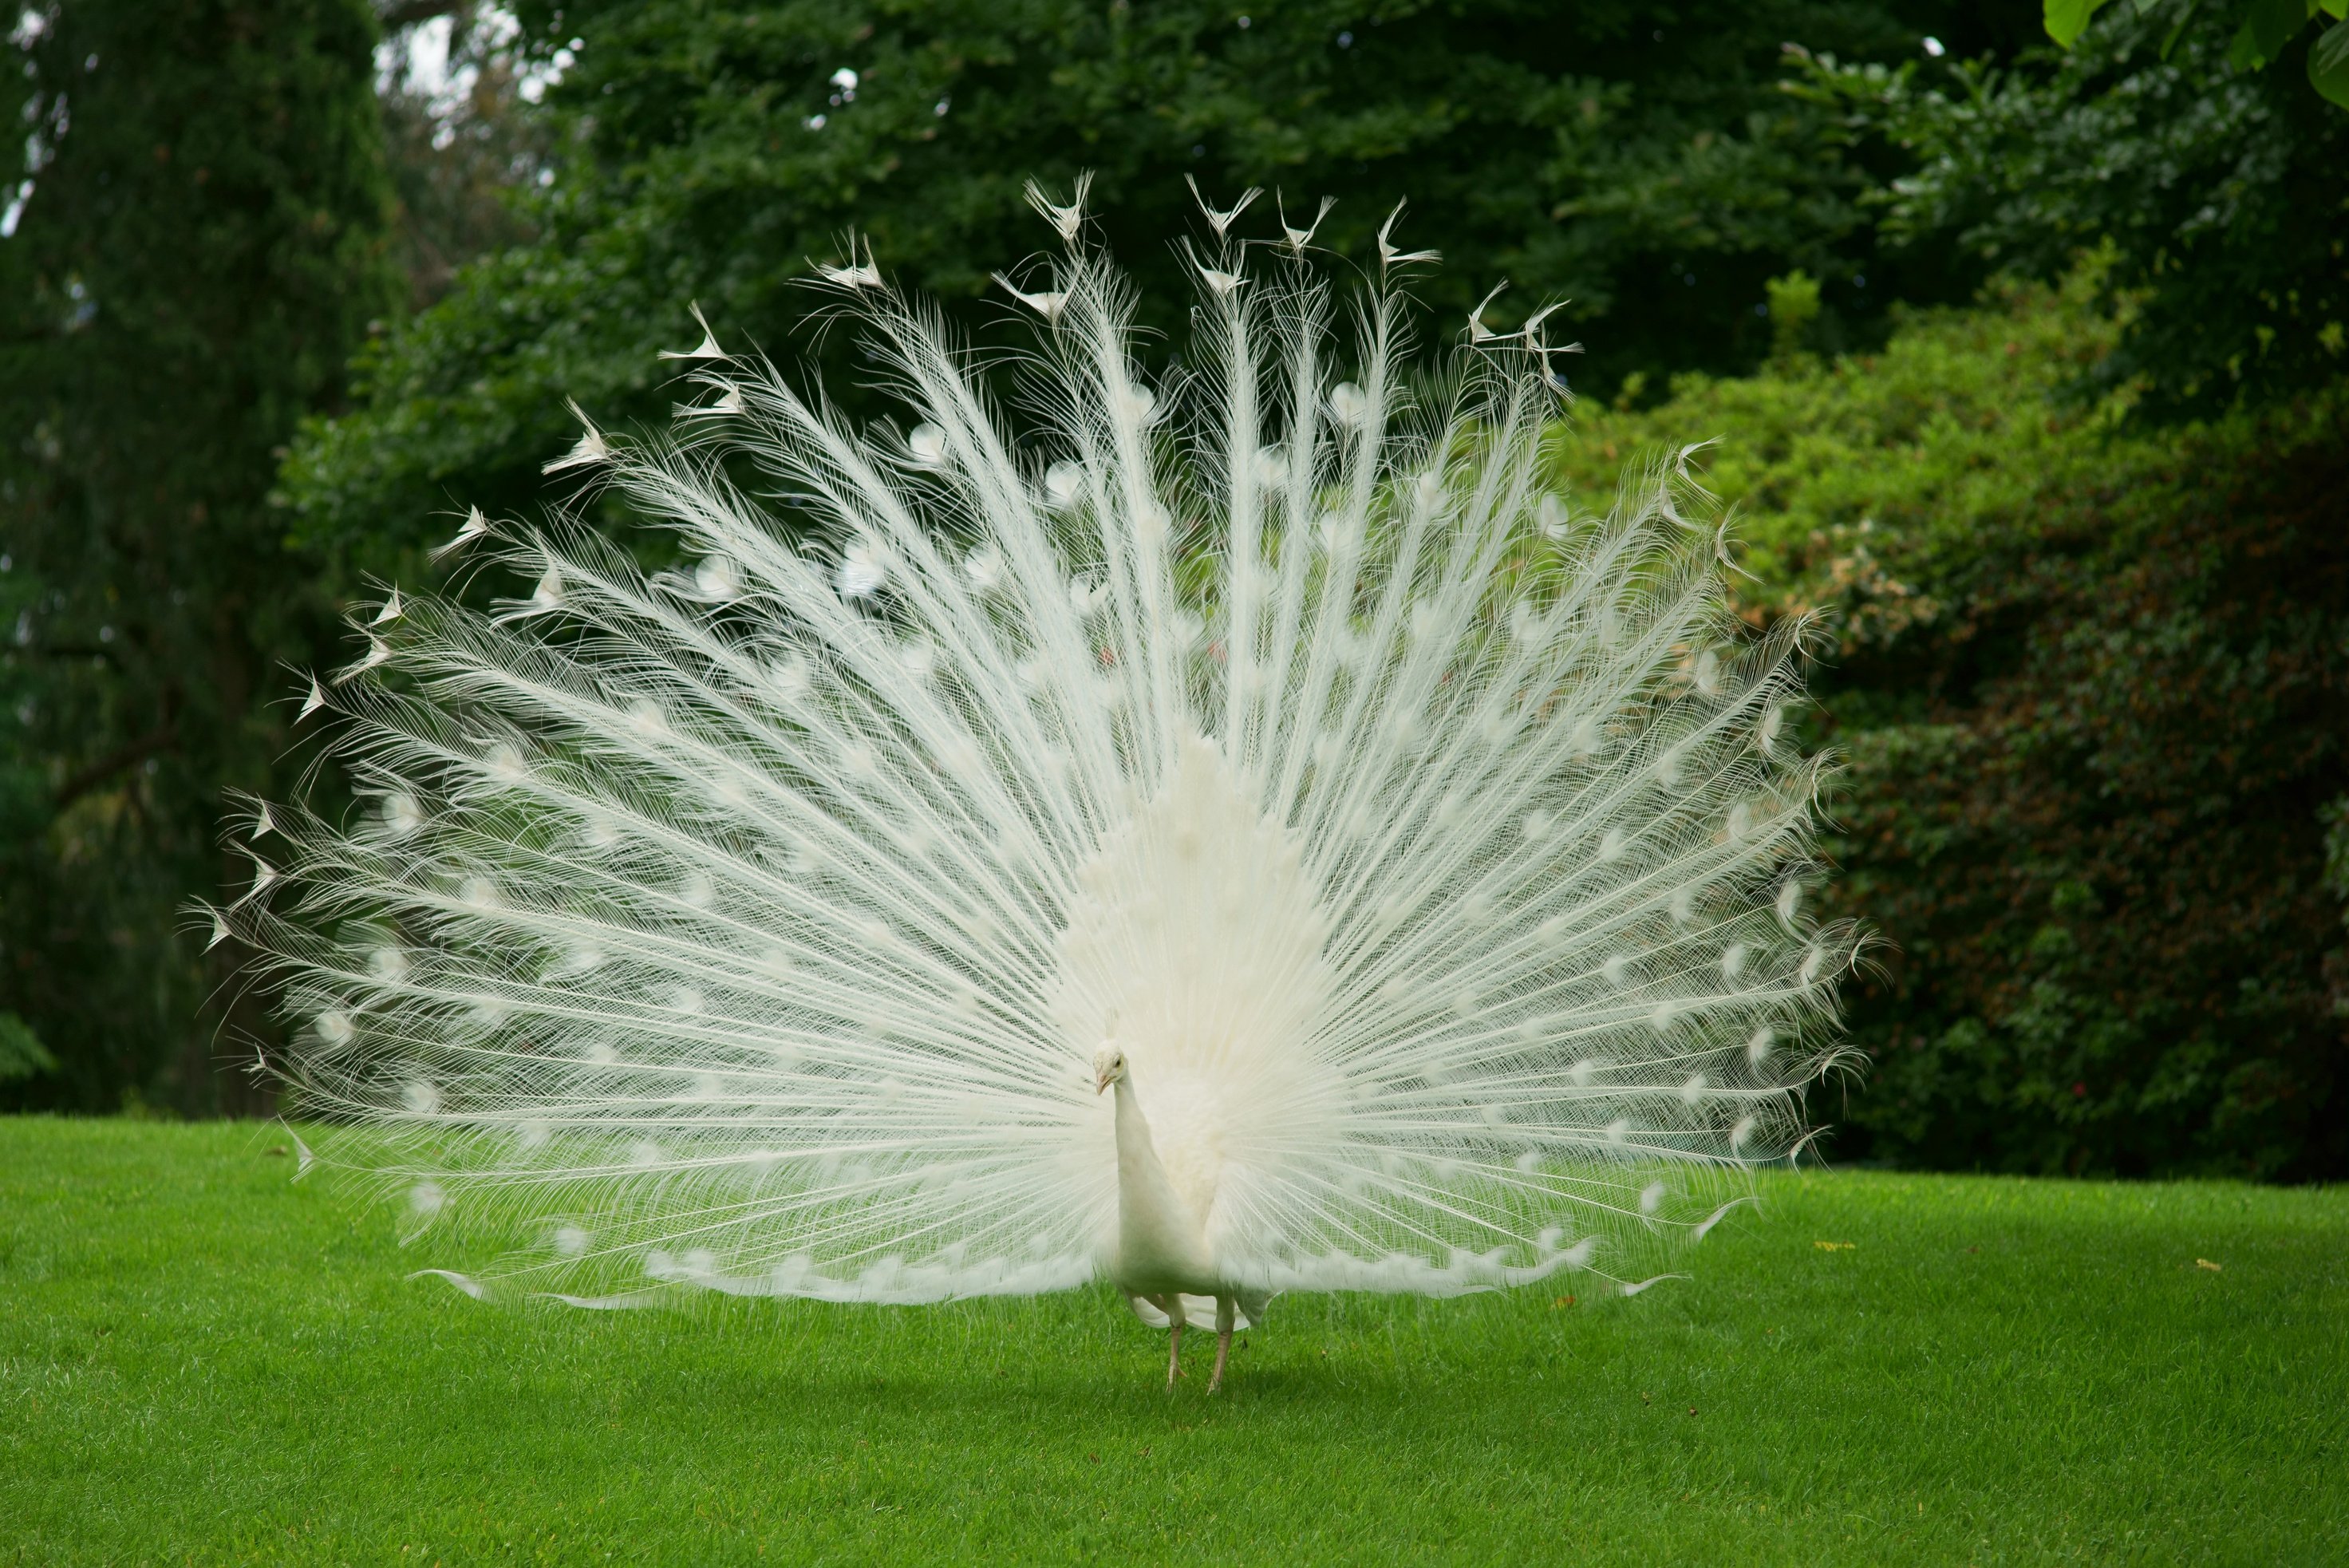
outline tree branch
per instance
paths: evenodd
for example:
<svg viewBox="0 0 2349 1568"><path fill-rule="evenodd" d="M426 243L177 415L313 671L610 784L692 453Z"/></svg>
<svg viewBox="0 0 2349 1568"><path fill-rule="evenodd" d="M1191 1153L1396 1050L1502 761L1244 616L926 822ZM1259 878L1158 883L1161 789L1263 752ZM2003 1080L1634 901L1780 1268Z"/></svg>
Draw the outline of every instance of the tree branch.
<svg viewBox="0 0 2349 1568"><path fill-rule="evenodd" d="M378 7L379 25L386 33L444 16L453 16L471 8L471 0L384 0Z"/></svg>
<svg viewBox="0 0 2349 1568"><path fill-rule="evenodd" d="M57 792L54 805L60 812L80 797L122 771L152 754L176 748L179 739L175 724L167 724L147 735L122 745L69 778Z"/></svg>

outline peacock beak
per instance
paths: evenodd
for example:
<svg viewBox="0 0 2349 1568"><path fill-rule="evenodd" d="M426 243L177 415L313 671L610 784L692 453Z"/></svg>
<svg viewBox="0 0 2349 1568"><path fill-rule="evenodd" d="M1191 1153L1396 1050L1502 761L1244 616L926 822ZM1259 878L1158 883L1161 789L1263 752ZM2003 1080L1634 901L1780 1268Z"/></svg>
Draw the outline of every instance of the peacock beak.
<svg viewBox="0 0 2349 1568"><path fill-rule="evenodd" d="M1112 1081L1111 1075L1106 1072L1097 1073L1096 1092L1097 1096L1106 1091Z"/></svg>

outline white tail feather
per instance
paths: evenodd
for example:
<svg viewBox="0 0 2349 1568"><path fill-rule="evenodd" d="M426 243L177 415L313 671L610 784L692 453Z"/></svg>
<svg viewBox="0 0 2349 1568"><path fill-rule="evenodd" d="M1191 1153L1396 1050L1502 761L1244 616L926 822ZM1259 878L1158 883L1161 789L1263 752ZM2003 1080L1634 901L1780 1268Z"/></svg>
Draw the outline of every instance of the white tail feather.
<svg viewBox="0 0 2349 1568"><path fill-rule="evenodd" d="M523 536L501 559L533 592L489 615L410 597L335 693L342 757L370 805L342 826L285 804L264 808L289 851L222 920L273 960L297 1035L293 1077L303 1113L363 1126L425 1224L468 1207L542 1225L543 1244L492 1272L616 1285L580 1305L636 1304L660 1285L891 1303L1065 1288L1096 1274L1114 1247L1118 1189L1111 1114L1086 1065L1105 1036L1123 1043L1177 1185L1204 1179L1215 1246L1236 1285L1454 1292L1588 1267L1624 1274L1645 1241L1704 1231L1721 1217L1717 1177L1791 1146L1853 934L1806 924L1799 907L1821 764L1786 754L1783 715L1800 695L1795 629L1748 639L1724 607L1715 535L1681 474L1635 473L1609 517L1571 518L1540 483L1553 402L1536 347L1480 353L1444 407L1415 407L1404 391L1397 297L1371 295L1352 362L1337 362L1327 292L1289 260L1250 278L1234 245L1203 266L1204 370L1155 387L1138 370L1123 284L1080 252L1077 206L1050 209L1073 252L1036 293L1044 429L1016 444L933 321L860 272L843 286L912 402L914 438L852 429L762 365L697 348L713 402L685 411L674 441L608 442L593 421L567 457L678 534L696 566L648 581L614 547L573 525ZM810 551L720 464L734 457L829 543Z"/></svg>

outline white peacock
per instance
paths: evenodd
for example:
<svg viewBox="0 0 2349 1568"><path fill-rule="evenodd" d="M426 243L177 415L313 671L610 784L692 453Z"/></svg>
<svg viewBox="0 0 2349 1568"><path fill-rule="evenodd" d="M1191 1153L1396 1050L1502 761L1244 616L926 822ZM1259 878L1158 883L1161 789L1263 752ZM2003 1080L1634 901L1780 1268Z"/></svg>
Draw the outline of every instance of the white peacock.
<svg viewBox="0 0 2349 1568"><path fill-rule="evenodd" d="M1085 241L1081 212L1038 199L1069 245L1040 289L1014 291L1040 317L1028 388L1040 415L1016 441L940 325L857 263L826 270L912 409L912 428L856 428L709 335L684 358L702 396L662 439L586 433L561 462L670 529L690 565L650 577L568 513L536 529L470 517L459 536L535 587L489 613L396 593L366 623L367 654L305 703L340 714L333 743L364 805L338 825L297 804L255 805L244 823L256 886L212 919L257 949L295 1024L284 1075L305 1114L347 1127L350 1158L403 1182L419 1221L478 1206L542 1226L543 1243L450 1280L477 1295L508 1281L590 1307L641 1303L678 1288L891 1303L1065 1290L1106 1273L1170 1340L1170 1384L1186 1323L1229 1338L1281 1291L1472 1292L1589 1270L1634 1293L1652 1255L1702 1233L1747 1191L1746 1168L1800 1147L1799 1091L1832 1060L1833 988L1856 940L1804 914L1820 763L1792 749L1787 719L1801 700L1799 627L1748 637L1724 605L1725 536L1676 464L1631 474L1609 515L1577 514L1542 486L1558 406L1537 326L1506 339L1476 322L1448 394L1408 389L1399 255L1383 234L1345 359L1307 230L1243 244L1232 211L1208 213L1195 369L1153 384L1138 368L1129 290Z"/></svg>

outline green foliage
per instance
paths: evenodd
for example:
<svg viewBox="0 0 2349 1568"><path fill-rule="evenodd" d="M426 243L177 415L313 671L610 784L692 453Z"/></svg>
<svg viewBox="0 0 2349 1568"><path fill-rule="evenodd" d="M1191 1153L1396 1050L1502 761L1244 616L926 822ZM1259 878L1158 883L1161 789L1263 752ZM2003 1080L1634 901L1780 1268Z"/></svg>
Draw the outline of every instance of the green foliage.
<svg viewBox="0 0 2349 1568"><path fill-rule="evenodd" d="M1284 191L1288 219L1308 223L1320 196L1339 198L1322 237L1359 259L1399 196L1412 201L1400 234L1446 252L1427 296L1451 330L1492 282L1507 275L1517 313L1563 296L1601 384L1638 367L1739 366L1762 356L1762 281L1798 265L1835 282L1826 301L1838 329L1865 333L1883 297L1963 284L1918 261L1909 280L1880 264L1860 198L1875 179L1839 119L1775 90L1781 41L1797 37L1865 59L1909 55L1926 26L1983 38L1961 7L1819 3L1552 5L1524 0L1354 6L1351 0L1280 0L1246 9L1199 0L1137 6L1078 0L706 5L674 0L517 5L533 52L578 46L545 110L560 177L527 202L538 237L479 261L448 298L370 348L359 364L358 408L307 430L285 473L302 533L389 566L446 532L433 515L471 505L521 512L540 499L537 463L569 441L568 395L606 421L667 417L657 349L690 341L687 303L698 297L728 340L784 351L813 301L796 283L859 231L883 265L984 339L1004 307L990 274L1016 267L1048 237L1020 195L1030 177L1064 192L1080 170L1095 170L1105 238L1136 275L1156 324L1174 332L1195 286L1170 244L1202 228L1185 178L1220 202L1254 184ZM861 369L839 341L819 344L833 394L854 399ZM1269 200L1243 220L1245 233L1271 236L1279 220Z"/></svg>
<svg viewBox="0 0 2349 1568"><path fill-rule="evenodd" d="M55 1072L57 1063L22 1018L13 1012L0 1012L0 1084Z"/></svg>
<svg viewBox="0 0 2349 1568"><path fill-rule="evenodd" d="M2117 329L2094 307L2095 274L2087 270L2056 291L2017 286L2000 289L1983 307L1908 313L1879 353L1830 358L1789 355L1780 366L1754 378L1675 377L1666 400L1641 410L1583 401L1572 406L1557 452L1561 478L1584 508L1602 506L1627 461L1695 437L1718 438L1705 455L1710 487L1739 506L1746 612L1754 619L1835 606L1845 643L1876 644L1939 612L1937 601L1913 580L1926 572L1945 583L1979 580L1981 541L2013 530L2049 483L2088 482L2111 468L2115 408L2076 408L2057 400L2061 389L2109 349ZM2142 440L2125 446L2134 455L2153 450ZM1801 290L1788 280L1780 292L1798 301Z"/></svg>
<svg viewBox="0 0 2349 1568"><path fill-rule="evenodd" d="M2112 337L2080 277L2062 296L2015 290L1998 311L1933 313L1911 320L1875 358L1802 363L1740 382L1685 377L1658 409L1586 414L1560 459L1569 483L1597 487L1614 459L1695 429L1723 434L1711 483L1747 506L1747 609L1755 618L1829 607L1838 650L1819 684L1821 734L1850 756L1837 900L1874 925L1889 945L1853 998L1853 1039L1875 1059L1869 1082L1851 1096L1840 1152L1948 1167L2122 1172L2209 1170L2304 1179L2349 1173L2349 1031L2334 1003L2344 948L2338 895L2326 891L2323 806L2349 786L2349 545L2337 523L2349 472L2349 404L2341 397L2154 439L2126 434L2116 405L2083 410L2054 396Z"/></svg>
<svg viewBox="0 0 2349 1568"><path fill-rule="evenodd" d="M242 1080L216 1073L204 997L229 974L179 929L185 899L251 876L247 863L215 847L224 786L269 787L287 742L280 659L309 660L333 638L332 610L313 562L284 547L284 522L264 502L296 419L335 395L347 355L389 299L382 242L388 199L371 82L372 14L360 0L79 0L27 13L6 81L35 130L30 195L0 254L0 1001L32 1024L62 1071L14 1091L20 1097L104 1108L168 1075L184 1108L249 1104ZM222 1021L235 1032L262 1027L256 1009L234 1008Z"/></svg>
<svg viewBox="0 0 2349 1568"><path fill-rule="evenodd" d="M2335 22L2309 48L2307 71L2311 86L2321 95L2339 107L2349 109L2349 23Z"/></svg>
<svg viewBox="0 0 2349 1568"><path fill-rule="evenodd" d="M2224 33L2180 21L2185 0L2166 6L2116 9L2067 53L2027 52L2009 68L1977 60L1931 78L1909 67L1890 74L1814 59L1795 87L1800 97L1868 125L1912 161L1880 194L1889 242L1937 252L1955 247L2012 275L2051 280L2067 271L2082 249L2110 246L2105 300L2131 313L2118 348L2093 369L2097 387L2141 386L2144 413L2176 420L2282 400L2324 385L2349 369L2349 119L2297 82L2298 69L2254 72L2230 59ZM2322 39L2301 36L2285 52L2339 45L2338 26Z"/></svg>
<svg viewBox="0 0 2349 1568"><path fill-rule="evenodd" d="M1781 364L1790 362L1802 349L1809 331L1820 314L1820 286L1818 281L1798 268L1783 278L1770 279L1765 286L1768 316L1772 325L1772 362Z"/></svg>
<svg viewBox="0 0 2349 1568"><path fill-rule="evenodd" d="M1561 1286L1451 1300L1287 1295L1237 1348L1227 1389L1207 1399L1201 1373L1164 1393L1164 1346L1108 1290L911 1309L706 1298L699 1310L609 1314L488 1306L408 1272L448 1258L291 1172L285 1136L266 1128L15 1119L0 1125L0 1539L29 1562L856 1563L1006 1562L1864 1564L2084 1562L2305 1563L2349 1532L2349 1195L2222 1185L2122 1185L1854 1173L1764 1178L1761 1211L1731 1216L1692 1256L1692 1272L1625 1302Z"/></svg>
<svg viewBox="0 0 2349 1568"><path fill-rule="evenodd" d="M2349 903L2349 794L2328 803L2323 815L2326 826L2326 884L2338 898Z"/></svg>
<svg viewBox="0 0 2349 1568"><path fill-rule="evenodd" d="M2349 13L2349 0L2232 0L2232 4L2192 7L2173 25L2172 38L2190 26L2201 25L2226 38L2229 62L2240 69L2258 70L2277 58L2302 30L2303 24L2314 22L2319 37L2309 48L2307 72L2311 87L2332 102L2349 109L2349 32L2315 20L2322 15L2337 22ZM2108 0L2044 0L2044 21L2047 36L2068 49ZM2139 10L2152 8L2140 0Z"/></svg>
<svg viewBox="0 0 2349 1568"><path fill-rule="evenodd" d="M2147 476L2170 493L2161 512L2141 511L2142 494L2074 498L2106 536L2025 553L2001 592L1965 606L1978 628L2011 627L2012 654L1979 670L1971 707L1951 722L1852 738L1873 798L1852 803L1850 899L1874 905L1910 942L1860 1012L1880 1067L1867 1126L1884 1152L1910 1160L2044 1169L2212 1169L2288 1179L2335 1178L2349 1169L2344 1031L2325 973L2341 944L2338 903L2322 885L2321 804L2342 789L2349 724L2349 554L2336 528L2345 424L2337 412L2310 427L2265 431L2271 449L2248 455L2222 440L2191 447L2171 471Z"/></svg>
<svg viewBox="0 0 2349 1568"><path fill-rule="evenodd" d="M2048 36L2060 45L2069 47L2085 28L2095 12L2105 4L2106 0L2044 0L2044 24Z"/></svg>
<svg viewBox="0 0 2349 1568"><path fill-rule="evenodd" d="M1172 342L1190 288L1168 239L1198 227L1184 176L1224 201L1252 182L1289 192L1291 222L1337 195L1323 238L1357 258L1401 194L1403 240L1447 252L1426 292L1439 337L1503 274L1496 326L1555 296L1592 350L1578 382L1622 391L1613 409L1585 400L1558 463L1586 502L1641 451L1717 433L1711 483L1744 504L1751 617L1826 609L1837 646L1818 726L1854 757L1842 897L1890 939L1854 1020L1878 1066L1849 1103L1844 1154L2013 1168L2343 1174L2349 853L2338 502L2349 326L2349 32L2341 0L2067 1L2001 9L1902 0L1556 7L1524 0L1250 5L780 0L525 0L514 49L465 31L481 81L453 130L404 88L374 103L364 0L59 0L25 14L0 107L30 130L30 192L0 256L0 1059L59 1064L7 1085L10 1104L244 1106L211 1030L266 1033L257 1005L199 1017L231 954L206 961L176 911L246 873L212 838L224 787L284 788L285 671L334 658L336 601L366 566L416 578L449 511L531 509L574 394L607 421L666 416L658 348L682 346L698 297L730 342L805 349L845 399L863 395L845 335L798 337L810 262L837 255L850 227L983 344L1001 317L988 281L1042 242L1019 187L1099 171L1104 236L1138 271ZM1958 296L1987 269L2052 286L2000 286L1985 310L1909 312L1887 342L1888 303ZM574 55L543 110L516 105L515 79ZM1930 31L1964 67L1914 60ZM2020 49L2044 24L2070 47Z"/></svg>

